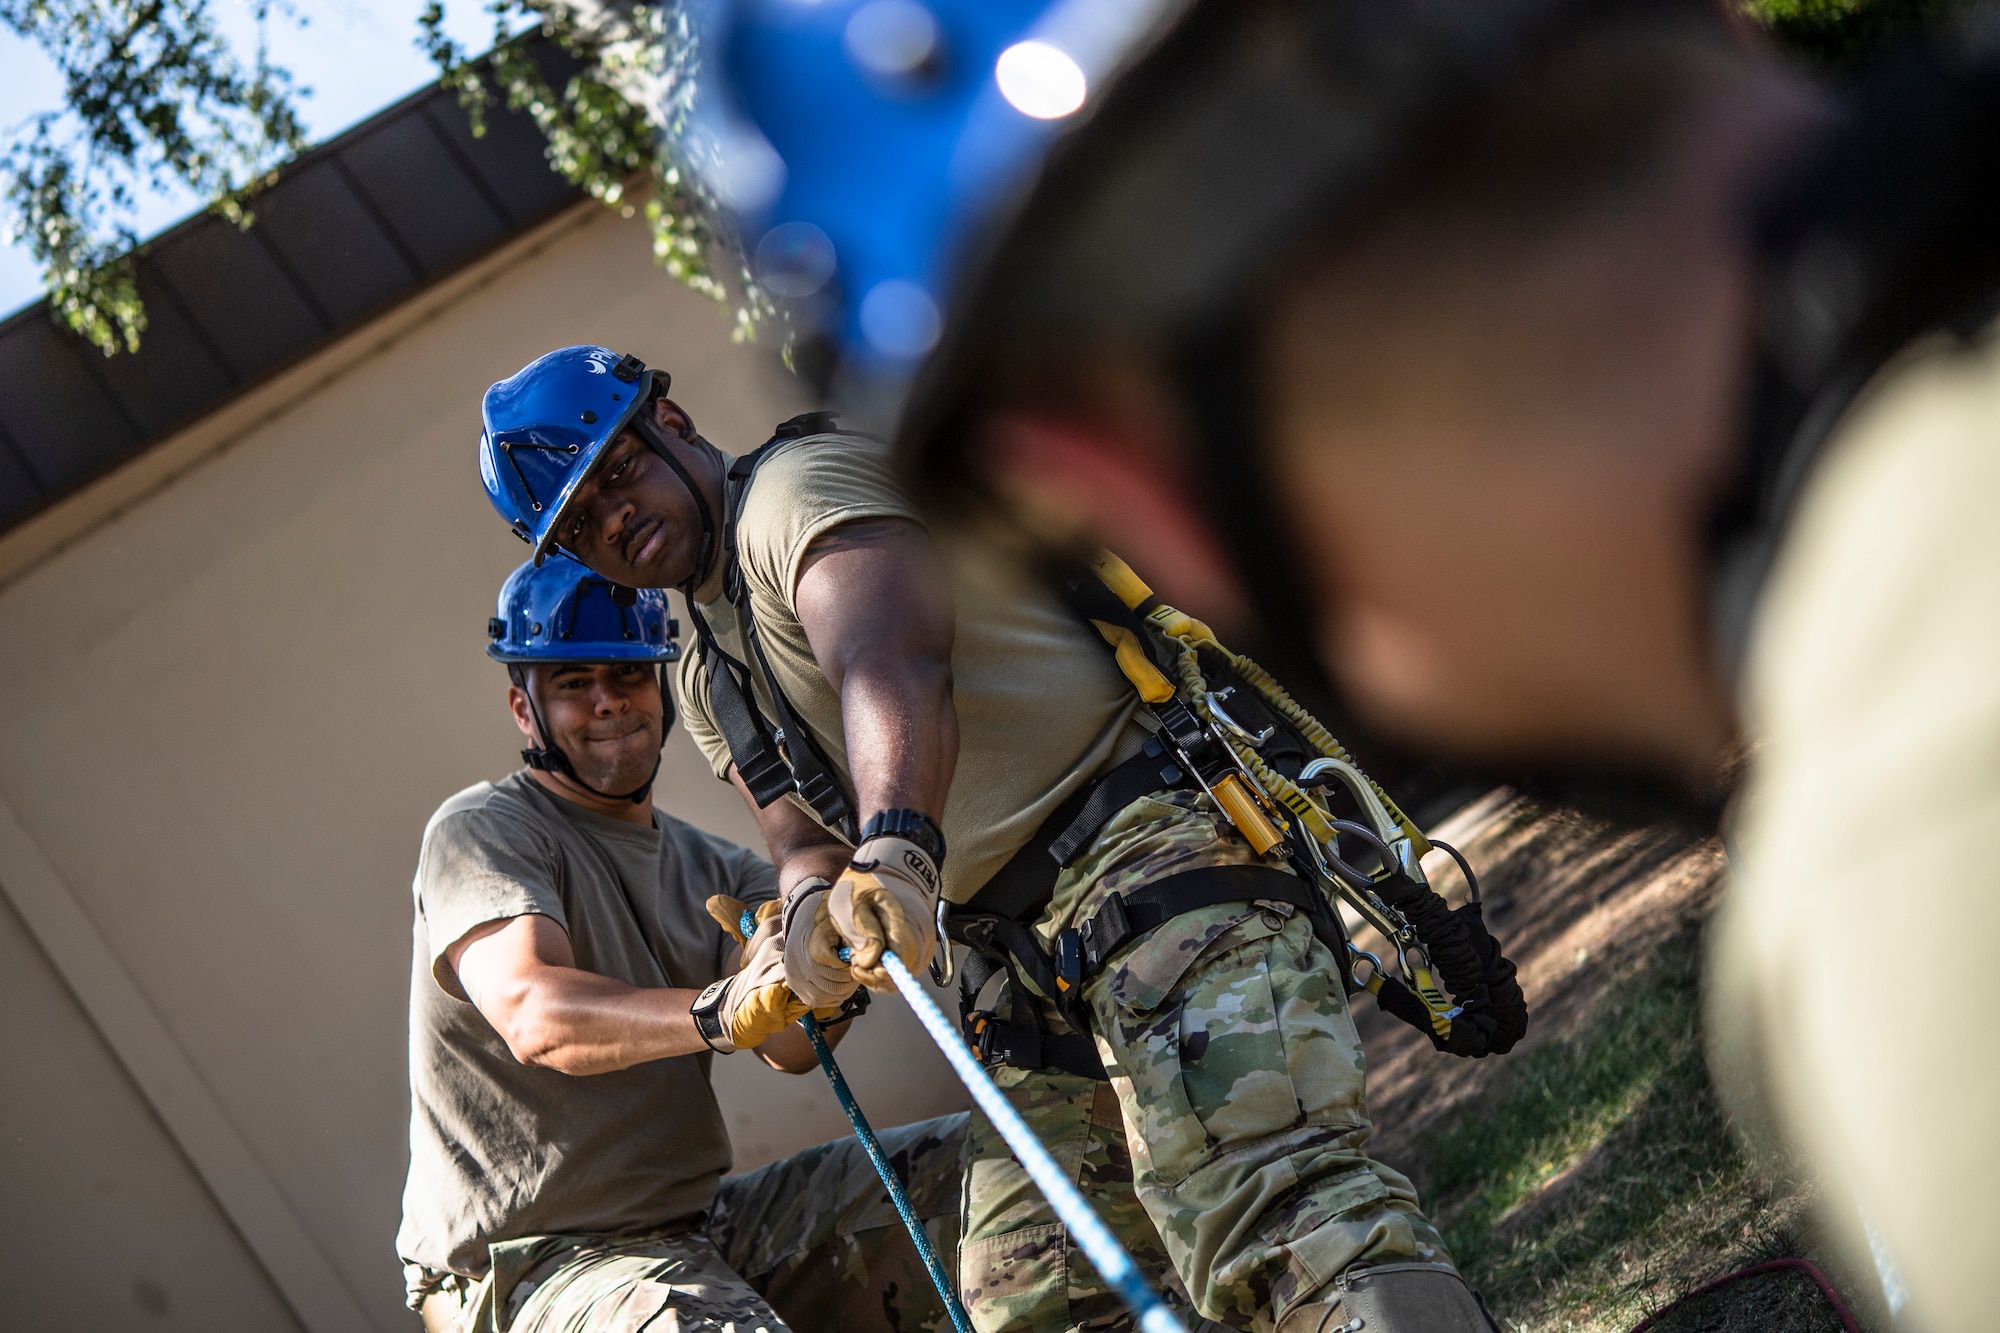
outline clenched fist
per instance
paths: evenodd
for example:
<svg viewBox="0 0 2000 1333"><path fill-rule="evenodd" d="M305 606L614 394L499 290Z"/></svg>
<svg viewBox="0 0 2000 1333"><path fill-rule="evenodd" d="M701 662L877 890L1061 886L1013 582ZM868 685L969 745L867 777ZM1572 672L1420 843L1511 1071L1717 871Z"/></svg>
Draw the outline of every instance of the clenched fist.
<svg viewBox="0 0 2000 1333"><path fill-rule="evenodd" d="M816 919L808 947L814 962L840 962L838 950L843 944L853 950L847 962L855 979L877 992L894 990L893 981L880 965L883 952L893 950L909 969L920 972L930 964L936 945L935 917L939 891L938 867L930 855L915 843L890 834L863 841L825 900L825 906Z"/></svg>
<svg viewBox="0 0 2000 1333"><path fill-rule="evenodd" d="M741 970L703 990L691 1007L698 1031L713 1050L723 1053L754 1047L789 1027L811 1008L793 993L785 978L785 942L780 903L773 899L760 905L756 913L756 933L747 940ZM746 905L734 898L718 894L707 900L706 909L730 935L743 940L740 919Z"/></svg>

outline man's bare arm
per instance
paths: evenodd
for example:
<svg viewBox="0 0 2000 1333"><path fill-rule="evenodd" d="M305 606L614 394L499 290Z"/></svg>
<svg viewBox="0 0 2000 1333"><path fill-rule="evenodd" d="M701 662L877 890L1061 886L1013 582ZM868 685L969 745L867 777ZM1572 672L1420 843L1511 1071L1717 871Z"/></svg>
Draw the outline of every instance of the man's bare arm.
<svg viewBox="0 0 2000 1333"><path fill-rule="evenodd" d="M789 799L781 798L760 809L732 764L727 775L758 824L777 872L781 897L802 880L818 876L830 879L838 876L849 860L851 849ZM797 1029L771 1038L755 1049L768 1066L797 1075L817 1067L817 1057L803 1031ZM824 1029L830 1045L838 1047L850 1025L844 1022Z"/></svg>
<svg viewBox="0 0 2000 1333"><path fill-rule="evenodd" d="M466 994L522 1063L580 1076L613 1071L658 1059L709 1050L688 1012L699 992L682 989L641 988L577 968L569 936L558 923L546 916L527 915L484 923L447 948L446 957Z"/></svg>
<svg viewBox="0 0 2000 1333"><path fill-rule="evenodd" d="M728 776L757 823L767 845L768 854L777 871L780 897L800 881L817 875L830 879L837 877L850 858L852 848L828 831L791 799L781 797L761 809L732 764Z"/></svg>
<svg viewBox="0 0 2000 1333"><path fill-rule="evenodd" d="M819 666L840 696L847 753L861 819L887 809L908 808L940 819L957 759L958 729L952 694L951 656L955 631L955 610L936 549L920 525L900 519L872 519L843 524L814 540L802 561L795 597L799 617Z"/></svg>
<svg viewBox="0 0 2000 1333"><path fill-rule="evenodd" d="M466 993L522 1063L576 1075L610 1072L658 1059L710 1050L695 1028L689 1010L699 992L687 989L641 988L577 968L568 934L549 917L530 915L484 923L447 949L446 956ZM755 1049L769 1066L795 1075L817 1067L817 1059L803 1033L795 1030L771 1038ZM739 946L725 963L724 974L735 972L742 960ZM837 1045L845 1025L828 1030L828 1039Z"/></svg>

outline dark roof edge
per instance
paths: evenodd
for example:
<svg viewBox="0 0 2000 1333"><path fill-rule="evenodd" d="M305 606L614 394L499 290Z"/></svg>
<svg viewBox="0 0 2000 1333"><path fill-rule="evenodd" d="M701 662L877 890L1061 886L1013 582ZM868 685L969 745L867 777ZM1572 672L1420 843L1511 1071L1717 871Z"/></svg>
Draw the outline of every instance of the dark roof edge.
<svg viewBox="0 0 2000 1333"><path fill-rule="evenodd" d="M46 298L0 322L0 533L13 528L471 265L586 197L546 165L543 136L526 113L491 107L486 137L474 140L453 91L433 83L295 158L253 201L254 225L245 231L204 210L135 248L150 323L139 352L107 358L55 320ZM540 39L536 58L557 69L567 60L552 43Z"/></svg>

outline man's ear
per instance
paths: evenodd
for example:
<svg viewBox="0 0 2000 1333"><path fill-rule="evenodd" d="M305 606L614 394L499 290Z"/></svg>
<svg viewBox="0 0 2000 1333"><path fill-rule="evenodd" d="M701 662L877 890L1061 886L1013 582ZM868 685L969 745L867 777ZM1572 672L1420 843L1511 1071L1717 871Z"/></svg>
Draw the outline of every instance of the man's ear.
<svg viewBox="0 0 2000 1333"><path fill-rule="evenodd" d="M539 743L535 737L528 697L523 687L510 681L507 693L509 708L518 728L531 743Z"/></svg>
<svg viewBox="0 0 2000 1333"><path fill-rule="evenodd" d="M1063 417L1004 413L988 421L979 455L992 487L1036 535L1055 544L1103 547L1122 557L1168 603L1208 622L1224 635L1239 631L1249 618L1248 602L1224 545L1196 502L1179 462L1155 444L1128 437L1110 429Z"/></svg>
<svg viewBox="0 0 2000 1333"><path fill-rule="evenodd" d="M655 398L654 408L656 424L662 429L670 432L693 444L697 437L691 417L682 408L664 393Z"/></svg>

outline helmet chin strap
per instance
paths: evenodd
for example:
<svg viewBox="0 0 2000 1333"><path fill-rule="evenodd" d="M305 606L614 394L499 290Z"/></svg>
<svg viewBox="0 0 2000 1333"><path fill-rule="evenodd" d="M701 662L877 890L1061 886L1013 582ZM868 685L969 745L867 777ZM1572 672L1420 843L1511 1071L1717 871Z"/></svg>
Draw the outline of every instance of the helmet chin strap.
<svg viewBox="0 0 2000 1333"><path fill-rule="evenodd" d="M691 576L678 588L691 602L695 591L705 583L713 565L716 532L713 512L701 489L686 467L674 453L667 438L649 412L643 410L633 416L632 423L641 436L677 476L696 505L701 522L701 538L697 561Z"/></svg>
<svg viewBox="0 0 2000 1333"><path fill-rule="evenodd" d="M568 756L552 738L552 734L543 720L531 686L522 690L527 698L539 745L523 749L520 753L524 762L529 768L558 775L586 791L603 799L613 801L627 801L635 805L643 803L650 793L664 758L663 750L656 758L654 766L646 781L631 792L618 794L603 791L584 781L576 772Z"/></svg>

